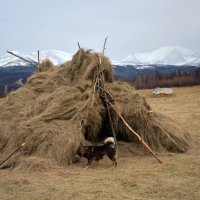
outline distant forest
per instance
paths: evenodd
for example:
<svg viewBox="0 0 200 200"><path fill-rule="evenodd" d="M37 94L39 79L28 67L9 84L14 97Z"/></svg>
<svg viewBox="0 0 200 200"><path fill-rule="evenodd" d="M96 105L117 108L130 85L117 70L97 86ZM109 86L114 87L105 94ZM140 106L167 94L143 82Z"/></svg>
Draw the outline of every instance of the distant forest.
<svg viewBox="0 0 200 200"><path fill-rule="evenodd" d="M189 72L176 71L178 72L168 74L160 73L157 71L154 73L144 74L140 75L133 79L127 81L137 89L151 89L157 87L176 87L187 86L200 85L200 65L197 69ZM0 92L0 98L6 97L7 95ZM115 76L116 79L123 80L122 78L116 77Z"/></svg>
<svg viewBox="0 0 200 200"><path fill-rule="evenodd" d="M128 82L136 88L137 89L145 89L159 87L174 87L189 86L196 85L200 84L200 65L196 70L188 72L184 72L178 71L176 73L166 74L160 73L157 71L154 73L140 75L133 79Z"/></svg>

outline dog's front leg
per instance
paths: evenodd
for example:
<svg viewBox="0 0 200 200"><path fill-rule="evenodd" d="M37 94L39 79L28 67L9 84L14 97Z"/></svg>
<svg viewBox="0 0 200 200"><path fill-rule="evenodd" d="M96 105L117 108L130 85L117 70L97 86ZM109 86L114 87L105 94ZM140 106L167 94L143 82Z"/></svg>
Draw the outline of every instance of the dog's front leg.
<svg viewBox="0 0 200 200"><path fill-rule="evenodd" d="M115 167L116 169L117 163L116 159L115 159L112 165L113 165L114 169Z"/></svg>
<svg viewBox="0 0 200 200"><path fill-rule="evenodd" d="M112 158L112 164L113 168L116 168L117 164L117 162L115 158Z"/></svg>
<svg viewBox="0 0 200 200"><path fill-rule="evenodd" d="M90 159L88 159L88 162L85 168L86 170L92 162L92 160Z"/></svg>

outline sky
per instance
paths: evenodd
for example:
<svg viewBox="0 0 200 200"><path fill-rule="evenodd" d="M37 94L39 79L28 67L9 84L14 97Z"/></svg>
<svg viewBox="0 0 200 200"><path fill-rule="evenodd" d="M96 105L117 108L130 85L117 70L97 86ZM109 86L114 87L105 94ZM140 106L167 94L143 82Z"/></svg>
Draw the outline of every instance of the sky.
<svg viewBox="0 0 200 200"><path fill-rule="evenodd" d="M193 51L196 55L200 56L200 0L69 0L0 0L0 55L6 53L6 50L14 50L25 53L30 53L34 51L52 49L75 53L78 49L77 41L81 47L91 49L102 52L105 37L108 36L105 54L112 58L124 58L130 54L148 52L163 46L179 46L187 48Z"/></svg>

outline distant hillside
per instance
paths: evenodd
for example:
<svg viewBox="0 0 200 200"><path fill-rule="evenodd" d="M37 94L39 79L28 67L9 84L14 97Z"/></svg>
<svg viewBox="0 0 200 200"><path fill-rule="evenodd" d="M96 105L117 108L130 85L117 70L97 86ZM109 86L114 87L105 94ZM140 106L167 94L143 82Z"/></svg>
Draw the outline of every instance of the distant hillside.
<svg viewBox="0 0 200 200"><path fill-rule="evenodd" d="M187 65L178 66L174 65L127 65L125 66L113 65L114 72L116 77L119 78L126 80L130 80L134 79L139 76L145 74L153 74L157 72L161 73L162 74L167 74L183 72L188 72L195 71L197 68L197 66Z"/></svg>
<svg viewBox="0 0 200 200"><path fill-rule="evenodd" d="M14 90L15 90L20 87L26 82L27 78L31 75L36 71L36 67L32 66L25 66L27 67L21 66L12 66L10 67L4 67L0 68L0 96L2 96L6 93L8 93Z"/></svg>

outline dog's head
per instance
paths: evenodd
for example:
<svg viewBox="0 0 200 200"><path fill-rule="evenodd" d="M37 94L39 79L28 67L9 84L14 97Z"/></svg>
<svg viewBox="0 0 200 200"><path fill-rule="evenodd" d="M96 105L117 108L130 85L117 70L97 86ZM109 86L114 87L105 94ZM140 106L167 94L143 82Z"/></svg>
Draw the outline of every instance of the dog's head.
<svg viewBox="0 0 200 200"><path fill-rule="evenodd" d="M80 157L84 156L84 155L87 151L87 147L83 146L80 146L77 151L77 153Z"/></svg>

